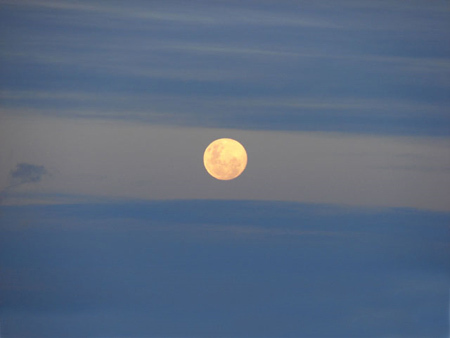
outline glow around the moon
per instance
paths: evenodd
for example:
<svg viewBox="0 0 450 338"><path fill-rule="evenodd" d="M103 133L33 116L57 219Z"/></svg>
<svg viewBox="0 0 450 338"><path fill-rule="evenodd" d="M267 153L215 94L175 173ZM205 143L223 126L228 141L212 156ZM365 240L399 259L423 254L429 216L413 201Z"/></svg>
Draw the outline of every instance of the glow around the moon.
<svg viewBox="0 0 450 338"><path fill-rule="evenodd" d="M209 174L215 178L221 180L231 180L239 176L245 170L247 163L247 154L245 149L238 141L227 138L222 138L214 141L206 148L203 159L204 161L204 165Z"/></svg>

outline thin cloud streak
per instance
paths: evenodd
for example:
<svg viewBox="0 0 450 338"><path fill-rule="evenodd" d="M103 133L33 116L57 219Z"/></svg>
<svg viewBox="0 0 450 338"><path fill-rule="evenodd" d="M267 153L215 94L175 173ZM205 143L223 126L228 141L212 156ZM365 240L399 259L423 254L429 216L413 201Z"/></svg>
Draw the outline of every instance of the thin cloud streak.
<svg viewBox="0 0 450 338"><path fill-rule="evenodd" d="M84 12L113 17L138 19L197 25L237 25L274 26L294 26L330 29L357 29L388 30L394 28L387 22L380 23L360 22L354 18L343 19L335 16L332 21L318 18L311 19L315 12L335 8L335 1L319 1L312 6L306 2L300 3L296 6L289 6L280 11L269 2L266 9L247 8L240 1L239 6L230 2L228 7L201 1L194 10L186 11L180 11L171 6L157 6L151 11L146 10L139 6L133 6L132 2L125 8L112 2L107 5L103 2L92 1L75 3L66 1L24 0L2 0L1 4L21 8L33 7L73 12ZM401 11L417 11L442 14L450 11L448 4L444 1L434 1L425 5L423 1L418 1L405 3L398 1L379 1L375 3L368 1L340 1L339 6L345 9L366 12L374 10L381 10L395 13ZM401 25L402 30L418 30L411 20L410 25ZM291 13L297 11L296 16ZM102 25L102 21L97 24ZM306 14L302 13L306 10Z"/></svg>
<svg viewBox="0 0 450 338"><path fill-rule="evenodd" d="M356 98L309 98L289 97L257 98L259 97L238 98L222 97L218 96L214 97L194 97L180 95L176 97L177 101L181 102L183 106L203 103L209 106L250 107L268 107L279 108L283 107L302 108L313 108L319 110L339 110L343 109L354 110L358 110L358 113L363 114L368 110L376 109L381 111L390 110L406 110L410 112L417 110L425 110L435 113L445 113L447 110L439 105L428 103L415 103L404 100L367 99L355 97ZM170 100L175 96L155 95L147 95L143 97L139 94L127 93L121 94L105 92L100 96L91 92L73 91L50 91L38 90L34 91L12 90L0 90L0 99L15 101L29 100L56 101L62 100L97 101L112 101L116 103L123 101L131 103L136 101L143 102L153 102ZM4 115L11 115L20 114L19 110L10 111L3 109Z"/></svg>
<svg viewBox="0 0 450 338"><path fill-rule="evenodd" d="M437 138L449 135L447 107L443 104L414 102L396 99L333 98L283 97L278 96L270 97L243 97L198 95L194 96L180 95L145 95L134 93L101 92L95 93L71 91L0 91L0 98L3 102L3 108L0 108L0 115L4 117L48 116L74 119L87 118L91 119L124 120L169 126L222 127L245 130L262 130L319 131L395 135L426 135Z"/></svg>
<svg viewBox="0 0 450 338"><path fill-rule="evenodd" d="M109 72L113 71L136 76L140 75L152 77L152 73L164 78L164 74L169 74L166 78L175 78L169 69L164 70L152 69L151 64L139 63L131 67L125 67L123 62L128 60L130 53L142 53L170 51L199 54L204 56L213 55L231 55L237 57L249 56L262 58L279 62L278 58L315 59L358 61L366 62L373 65L382 64L389 66L397 66L389 71L395 72L442 73L450 73L450 58L391 56L372 54L351 54L325 53L314 49L302 50L283 50L243 47L230 44L218 45L214 43L204 44L179 42L165 43L148 41L144 44L132 43L128 46L120 42L121 47L117 48L119 41L112 41L99 43L95 40L90 41L75 41L70 45L71 49L81 50L90 46L96 47L96 51L87 58L65 53L55 54L54 52L42 50L31 53L23 51L10 51L4 50L1 54L6 59L11 61L18 58L26 62L34 62L46 64L58 64L75 65L99 70L103 69ZM54 48L55 43L63 48L67 43L67 37L63 35L59 38L55 38L51 43ZM36 41L23 39L21 49L27 49L27 45L34 46ZM196 77L192 75L188 77L179 77L185 79L202 80L202 76ZM115 60L107 56L113 51L115 55ZM221 80L220 71L216 71L217 80ZM192 72L201 72L201 69L192 69ZM243 78L235 75L231 78ZM383 72L388 71L384 68ZM101 58L102 62L98 62Z"/></svg>
<svg viewBox="0 0 450 338"><path fill-rule="evenodd" d="M157 9L150 11L144 10L140 7L128 7L109 5L105 6L103 2L89 2L89 4L64 2L62 1L44 1L40 0L34 1L23 0L11 1L6 0L2 1L4 5L23 7L39 7L60 10L77 11L81 11L111 16L126 17L138 19L173 22L186 24L203 25L229 25L233 24L279 26L298 26L336 29L340 26L321 20L314 20L306 16L304 18L280 14L278 15L264 11L247 10L238 7L232 10L227 9L220 6L210 11L206 11L199 7L192 11L188 12L185 11L179 12L173 10L166 10L162 11Z"/></svg>
<svg viewBox="0 0 450 338"><path fill-rule="evenodd" d="M345 115L362 117L371 115L375 110L378 115L391 115L408 118L426 111L428 116L445 117L448 109L438 104L428 103L420 103L397 100L350 98L320 98L315 99L309 98L287 97L261 98L255 97L241 98L219 97L202 97L176 96L176 104L170 102L175 96L153 95L147 95L143 97L138 94L103 93L99 95L88 92L64 91L0 91L0 99L4 101L0 114L4 116L14 116L41 115L58 116L56 109L62 117L104 118L109 119L120 118L119 111L98 107L103 104L113 104L121 110L126 109L128 119L139 119L148 117L150 122L152 116L159 116L158 111L167 113L167 123L182 110L193 118L198 117L197 124L202 125L202 116L209 113L211 109L220 110L226 108L230 114L241 112L250 108L267 109L276 109L279 115L279 109L291 108L296 109L305 109L318 112L346 111ZM83 102L83 111L70 108L70 103L75 101ZM197 107L202 104L203 109L195 108L196 113L193 117L190 113L191 107ZM140 107L147 106L149 110L136 110L136 106ZM66 101L67 107L62 108L58 107ZM242 129L246 129L246 125L242 125Z"/></svg>

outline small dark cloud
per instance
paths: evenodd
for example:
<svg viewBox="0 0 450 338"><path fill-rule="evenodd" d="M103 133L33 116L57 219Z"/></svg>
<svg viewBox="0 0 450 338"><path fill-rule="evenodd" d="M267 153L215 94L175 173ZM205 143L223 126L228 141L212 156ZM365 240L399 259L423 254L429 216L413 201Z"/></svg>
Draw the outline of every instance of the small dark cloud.
<svg viewBox="0 0 450 338"><path fill-rule="evenodd" d="M45 167L28 163L18 163L15 168L11 170L9 174L9 178L10 184L2 190L0 190L0 204L6 195L8 191L16 187L24 184L33 183L37 183L41 181L43 177L49 174Z"/></svg>
<svg viewBox="0 0 450 338"><path fill-rule="evenodd" d="M44 166L36 165L28 163L18 163L15 168L10 171L9 176L9 185L2 190L0 190L0 205L3 199L10 190L21 185L31 183L37 183L41 181L43 177L49 175L48 172Z"/></svg>
<svg viewBox="0 0 450 338"><path fill-rule="evenodd" d="M12 186L24 184L29 183L36 183L41 181L44 176L48 175L48 173L44 166L40 166L32 164L26 163L17 164L16 168L10 171L10 178Z"/></svg>

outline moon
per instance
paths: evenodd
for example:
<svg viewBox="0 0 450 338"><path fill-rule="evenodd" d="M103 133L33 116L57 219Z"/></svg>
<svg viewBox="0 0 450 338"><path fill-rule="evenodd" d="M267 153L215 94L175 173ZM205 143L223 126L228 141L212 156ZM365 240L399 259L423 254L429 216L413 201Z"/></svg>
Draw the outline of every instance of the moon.
<svg viewBox="0 0 450 338"><path fill-rule="evenodd" d="M228 138L222 138L216 140L209 144L204 153L203 159L205 168L211 176L219 180L231 180L241 175L245 169L247 164L247 153L244 147L236 140Z"/></svg>

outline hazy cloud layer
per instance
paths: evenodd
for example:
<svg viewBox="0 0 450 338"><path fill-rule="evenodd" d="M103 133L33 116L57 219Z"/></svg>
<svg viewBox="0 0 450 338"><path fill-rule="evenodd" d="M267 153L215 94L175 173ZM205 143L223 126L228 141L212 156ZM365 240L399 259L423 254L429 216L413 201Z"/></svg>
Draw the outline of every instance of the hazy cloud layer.
<svg viewBox="0 0 450 338"><path fill-rule="evenodd" d="M5 159L0 166L0 184L7 186L10 169L16 162L43 163L55 173L52 178L35 186L30 184L22 186L22 193L81 195L110 198L179 199L193 198L282 200L357 205L410 207L449 211L450 189L449 139L435 138L386 137L322 133L298 133L201 128L168 128L143 124L87 119L57 119L41 117L33 119L3 119L0 129L0 156ZM249 158L248 166L241 177L225 184L211 178L203 166L202 154L210 142L219 137L234 137L246 147Z"/></svg>

